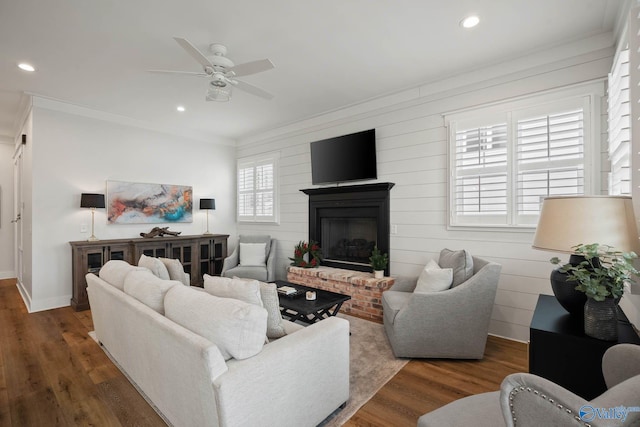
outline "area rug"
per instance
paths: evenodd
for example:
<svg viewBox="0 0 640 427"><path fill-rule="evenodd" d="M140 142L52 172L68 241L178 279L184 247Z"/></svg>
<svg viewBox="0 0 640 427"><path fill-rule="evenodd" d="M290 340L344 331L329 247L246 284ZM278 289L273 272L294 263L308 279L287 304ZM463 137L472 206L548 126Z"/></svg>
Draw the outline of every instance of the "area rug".
<svg viewBox="0 0 640 427"><path fill-rule="evenodd" d="M338 316L347 319L350 324L350 396L345 408L337 411L319 425L323 427L339 427L347 421L385 384L408 363L409 359L398 359L394 356L385 333L383 325L344 314L338 314Z"/></svg>
<svg viewBox="0 0 640 427"><path fill-rule="evenodd" d="M337 410L321 423L318 427L335 427L343 425L348 420L385 384L408 363L408 359L397 359L393 354L384 331L384 325L343 314L338 314L338 316L348 320L350 324L350 396L345 407ZM164 418L160 412L155 407L137 387L134 382L129 379L152 407ZM96 341L95 333L92 331L88 334ZM106 354L111 358L110 354L103 348Z"/></svg>

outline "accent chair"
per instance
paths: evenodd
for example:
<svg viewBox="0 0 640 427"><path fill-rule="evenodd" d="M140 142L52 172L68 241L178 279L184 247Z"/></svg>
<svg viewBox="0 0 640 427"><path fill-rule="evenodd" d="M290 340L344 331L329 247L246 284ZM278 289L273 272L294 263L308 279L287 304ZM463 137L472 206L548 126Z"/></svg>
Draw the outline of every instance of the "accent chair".
<svg viewBox="0 0 640 427"><path fill-rule="evenodd" d="M230 256L224 259L221 276L226 277L235 277L254 279L265 282L270 282L275 280L275 267L276 239L272 239L269 235L240 235L238 244Z"/></svg>
<svg viewBox="0 0 640 427"><path fill-rule="evenodd" d="M419 358L441 358L482 359L485 349L489 325L501 269L499 264L468 255L469 261L473 259L473 275L465 281L449 289L428 293L414 292L418 279L401 278L387 291L382 294L384 328L396 357Z"/></svg>
<svg viewBox="0 0 640 427"><path fill-rule="evenodd" d="M507 376L502 383L500 390L466 397L455 401L422 416L418 419L418 427L464 426L471 425L478 427L497 427L582 426L636 426L640 424L640 346L632 344L619 344L609 348L604 355L602 362L602 370L608 390L593 400L587 401L558 385L544 378L529 373L518 373ZM609 411L605 416L613 414L617 408L633 409L626 414L626 419L602 418L598 415L598 410Z"/></svg>

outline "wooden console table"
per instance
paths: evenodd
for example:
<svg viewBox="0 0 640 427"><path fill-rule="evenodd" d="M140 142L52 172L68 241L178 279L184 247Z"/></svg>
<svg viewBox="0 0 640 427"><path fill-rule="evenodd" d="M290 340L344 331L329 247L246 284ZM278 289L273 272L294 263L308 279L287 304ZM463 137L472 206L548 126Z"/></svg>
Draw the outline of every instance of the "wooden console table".
<svg viewBox="0 0 640 427"><path fill-rule="evenodd" d="M588 400L595 398L606 390L601 365L603 355L608 348L619 343L627 343L640 344L640 339L620 308L618 312L618 341L603 341L584 335L584 325L582 317L572 317L558 302L554 296L540 294L530 327L529 368L530 373L546 378Z"/></svg>
<svg viewBox="0 0 640 427"><path fill-rule="evenodd" d="M89 309L89 302L86 290L86 274L90 272L97 274L102 266L109 260L124 260L135 266L142 254L153 257L162 257L180 260L186 272L190 274L192 286L203 286L203 274L217 275L221 273L223 262L227 255L227 243L228 235L214 234L210 235L176 236L148 238L122 239L91 241L76 241L70 242L72 250L72 293L71 306L77 311Z"/></svg>

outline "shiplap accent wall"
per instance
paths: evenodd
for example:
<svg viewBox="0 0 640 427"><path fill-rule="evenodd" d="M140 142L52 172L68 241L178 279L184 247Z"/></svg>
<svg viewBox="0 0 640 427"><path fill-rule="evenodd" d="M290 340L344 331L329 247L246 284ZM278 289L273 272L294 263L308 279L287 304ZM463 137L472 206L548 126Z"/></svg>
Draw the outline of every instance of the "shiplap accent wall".
<svg viewBox="0 0 640 427"><path fill-rule="evenodd" d="M238 234L267 233L278 239L278 278L283 278L294 246L298 241L307 239L308 215L308 199L299 189L312 187L309 144L313 141L376 127L378 166L378 181L396 183L391 192L391 223L397 226L397 233L391 235L391 275L417 276L428 260L437 257L441 248L468 249L472 254L502 264L502 270L489 333L524 341L529 339L529 326L539 293L550 294L549 275L553 267L548 261L553 254L530 249L534 230L504 231L451 230L447 228L447 131L443 117L444 113L483 105L585 82L604 79L611 68L613 48L605 48L577 56L458 87L437 93L433 84L405 91L388 98L374 100L367 105L354 106L239 141L238 158L276 151L280 153L279 188L281 214L279 225L238 224ZM599 132L606 133L606 117L602 117ZM455 76L456 81L464 81L464 76ZM606 147L598 150L606 154Z"/></svg>

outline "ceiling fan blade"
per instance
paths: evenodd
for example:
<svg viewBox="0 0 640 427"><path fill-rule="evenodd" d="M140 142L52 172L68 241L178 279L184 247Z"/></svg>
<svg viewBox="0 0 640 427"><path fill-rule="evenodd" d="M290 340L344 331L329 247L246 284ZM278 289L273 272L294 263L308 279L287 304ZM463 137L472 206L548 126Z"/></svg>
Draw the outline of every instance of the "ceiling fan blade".
<svg viewBox="0 0 640 427"><path fill-rule="evenodd" d="M174 37L174 40L188 53L199 63L205 67L213 67L213 65L205 55L204 55L194 46L187 40L183 38Z"/></svg>
<svg viewBox="0 0 640 427"><path fill-rule="evenodd" d="M268 70L274 68L274 64L268 59L259 60L237 65L233 67L229 70L233 73L233 76L244 76L253 74Z"/></svg>
<svg viewBox="0 0 640 427"><path fill-rule="evenodd" d="M202 72L177 71L172 70L147 70L147 72L155 73L168 74L179 74L195 76L200 76L205 77L209 76L206 73Z"/></svg>
<svg viewBox="0 0 640 427"><path fill-rule="evenodd" d="M238 88L249 93L263 98L269 100L275 97L274 95L248 83L236 80L227 80L232 84Z"/></svg>

